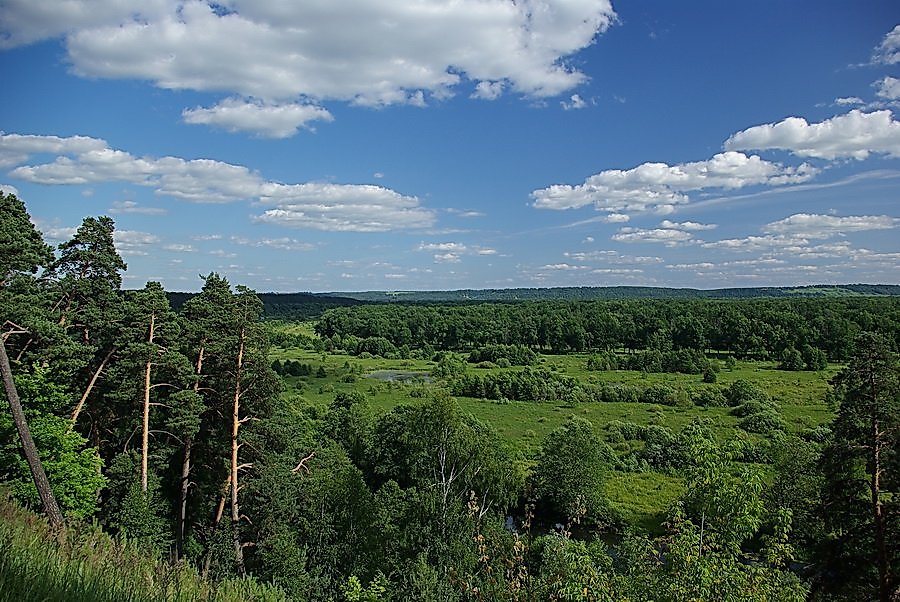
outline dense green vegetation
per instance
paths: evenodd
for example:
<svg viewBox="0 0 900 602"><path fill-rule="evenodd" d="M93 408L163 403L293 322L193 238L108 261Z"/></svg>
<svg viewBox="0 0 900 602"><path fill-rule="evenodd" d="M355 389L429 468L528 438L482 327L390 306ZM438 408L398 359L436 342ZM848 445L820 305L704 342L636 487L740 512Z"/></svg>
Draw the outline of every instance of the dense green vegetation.
<svg viewBox="0 0 900 602"><path fill-rule="evenodd" d="M316 323L263 321L264 307L257 294L211 273L202 280L202 291L174 309L160 284L122 292L124 265L113 244L114 223L108 218L86 218L71 240L52 250L44 244L18 198L3 194L0 293L6 391L12 409L19 398L25 415L0 410L0 478L18 502L36 510L42 507L28 459L42 466L67 527L55 532L3 500L0 575L15 599L225 599L362 600L887 600L898 594L900 384L897 299L870 297L810 300L545 302L456 305L366 305L328 309ZM18 443L32 435L40 458ZM135 582L111 567L132 571Z"/></svg>

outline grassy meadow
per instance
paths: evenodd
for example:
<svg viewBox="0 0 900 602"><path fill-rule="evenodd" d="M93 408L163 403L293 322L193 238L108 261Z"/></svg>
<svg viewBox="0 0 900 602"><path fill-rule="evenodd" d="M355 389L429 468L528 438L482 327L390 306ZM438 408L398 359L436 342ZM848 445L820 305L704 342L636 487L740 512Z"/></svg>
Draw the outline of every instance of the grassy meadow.
<svg viewBox="0 0 900 602"><path fill-rule="evenodd" d="M700 417L705 419L713 433L724 441L738 436L757 440L761 435L748 434L737 428L738 420L727 407L668 406L640 403L613 402L567 403L539 401L503 401L458 397L457 401L463 410L491 425L520 452L525 463L539 449L545 436L574 414L591 421L601 433L610 421L632 422L641 425L662 425L676 432ZM796 433L825 424L832 418L832 412L825 401L829 380L841 367L835 364L820 372L791 372L778 370L774 361L738 361L733 369L721 369L715 384L703 383L701 375L623 371L588 371L587 366L588 353L562 355L541 355L538 367L569 376L586 383L620 383L644 387L660 383L682 389L725 387L740 379L751 382L766 391L779 406L788 431ZM415 402L433 387L429 375L436 363L417 359L387 359L379 357L358 357L337 353L323 353L305 349L276 347L269 352L272 360L295 360L311 366L312 376L286 376L284 396L302 405L328 406L338 392L362 391L377 414L387 412L399 404ZM629 523L649 532L658 531L667 509L682 491L681 480L674 475L646 472L613 472L605 485L607 494ZM280 326L310 336L314 336L310 323ZM468 370L485 372L522 369L518 368L481 368L469 363ZM402 373L404 380L384 380L386 372ZM325 377L316 377L320 367L324 369Z"/></svg>

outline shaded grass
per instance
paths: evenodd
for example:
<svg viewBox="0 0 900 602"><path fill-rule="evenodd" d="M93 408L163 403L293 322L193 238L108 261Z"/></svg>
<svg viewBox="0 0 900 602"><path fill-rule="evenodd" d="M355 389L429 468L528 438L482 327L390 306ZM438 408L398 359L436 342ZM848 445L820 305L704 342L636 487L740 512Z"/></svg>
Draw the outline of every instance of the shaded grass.
<svg viewBox="0 0 900 602"><path fill-rule="evenodd" d="M215 584L202 580L194 569L184 564L171 564L154 558L133 544L116 541L94 526L72 523L63 531L53 531L43 518L18 506L5 490L0 490L0 602L64 601L69 602L222 601L259 600L265 602L287 600L280 589L248 579L234 579Z"/></svg>

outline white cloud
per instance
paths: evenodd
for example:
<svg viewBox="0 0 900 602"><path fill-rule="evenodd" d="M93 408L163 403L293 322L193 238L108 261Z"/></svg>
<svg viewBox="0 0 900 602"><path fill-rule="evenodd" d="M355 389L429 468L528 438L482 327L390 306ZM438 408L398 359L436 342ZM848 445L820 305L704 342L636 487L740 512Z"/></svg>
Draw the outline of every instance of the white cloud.
<svg viewBox="0 0 900 602"><path fill-rule="evenodd" d="M155 235L146 232L130 230L115 230L113 234L114 245L121 255L144 256L149 254L148 247L154 246L159 242L159 238Z"/></svg>
<svg viewBox="0 0 900 602"><path fill-rule="evenodd" d="M564 256L575 261L584 262L600 262L612 264L655 264L662 263L662 258L653 256L641 256L623 255L614 250L598 250L600 251L580 252L565 252Z"/></svg>
<svg viewBox="0 0 900 602"><path fill-rule="evenodd" d="M483 212L474 210L463 210L452 208L446 209L447 213L453 214L463 218L467 218L482 217L486 215Z"/></svg>
<svg viewBox="0 0 900 602"><path fill-rule="evenodd" d="M626 214L616 213L609 213L603 220L604 222L609 223L624 223L630 221L630 216Z"/></svg>
<svg viewBox="0 0 900 602"><path fill-rule="evenodd" d="M0 192L6 194L10 194L18 196L19 192L17 188L11 185L5 184L0 184Z"/></svg>
<svg viewBox="0 0 900 602"><path fill-rule="evenodd" d="M163 249L167 251L174 252L185 253L196 252L196 248L189 244L171 243L173 244L167 244L163 246Z"/></svg>
<svg viewBox="0 0 900 602"><path fill-rule="evenodd" d="M114 215L119 214L133 214L156 215L162 215L167 213L167 210L163 208L153 207L146 207L140 206L137 202L129 200L123 201L115 201L108 210L109 213Z"/></svg>
<svg viewBox="0 0 900 602"><path fill-rule="evenodd" d="M0 134L0 167L7 167L20 164L25 161L32 155L46 153L60 155L67 155L82 154L106 148L106 142L102 140L88 137L80 136L67 137L8 134Z"/></svg>
<svg viewBox="0 0 900 602"><path fill-rule="evenodd" d="M486 100L494 100L502 96L505 87L503 81L494 82L486 81L482 81L477 83L471 97L474 98Z"/></svg>
<svg viewBox="0 0 900 602"><path fill-rule="evenodd" d="M842 106L850 106L861 105L865 104L861 98L853 96L855 97L843 97L835 99L835 104Z"/></svg>
<svg viewBox="0 0 900 602"><path fill-rule="evenodd" d="M42 233L45 239L54 244L69 240L74 236L77 231L77 227L47 227L42 229Z"/></svg>
<svg viewBox="0 0 900 602"><path fill-rule="evenodd" d="M699 242L694 237L693 232L717 228L716 224L705 224L694 222L674 222L663 219L658 228L650 229L645 229L628 227L622 228L611 239L621 242L636 242L661 243L670 247Z"/></svg>
<svg viewBox="0 0 900 602"><path fill-rule="evenodd" d="M63 2L24 0L5 0L0 15L0 48L8 48L26 44L43 39L55 37L83 29L106 26L128 20L140 20L158 18L164 15L171 3L164 0L145 0L138 4L124 0L67 0Z"/></svg>
<svg viewBox="0 0 900 602"><path fill-rule="evenodd" d="M333 116L325 109L316 105L295 103L274 104L257 101L250 101L238 98L227 98L211 108L198 107L193 109L185 109L182 113L185 123L212 125L234 132L241 131L255 133L263 137L276 138L285 138L295 135L299 129L314 121L333 121Z"/></svg>
<svg viewBox="0 0 900 602"><path fill-rule="evenodd" d="M716 228L717 224L706 224L688 221L686 222L672 222L668 220L663 220L660 225L661 228L691 231L711 230Z"/></svg>
<svg viewBox="0 0 900 602"><path fill-rule="evenodd" d="M875 50L872 57L872 62L879 64L892 65L900 62L900 25L896 25L885 37Z"/></svg>
<svg viewBox="0 0 900 602"><path fill-rule="evenodd" d="M552 264L544 265L539 268L540 270L559 271L576 271L589 269L589 266L579 265L574 265L563 263L556 264Z"/></svg>
<svg viewBox="0 0 900 602"><path fill-rule="evenodd" d="M749 252L770 251L773 249L789 247L804 247L808 244L808 240L798 237L768 235L762 236L752 235L744 238L725 239L717 241L707 242L700 243L702 247L706 248L721 249L742 252Z"/></svg>
<svg viewBox="0 0 900 602"><path fill-rule="evenodd" d="M232 236L231 241L239 245L257 247L265 247L288 251L307 251L315 249L315 245L292 238L285 237L277 238L266 238L258 240L253 240L242 237Z"/></svg>
<svg viewBox="0 0 900 602"><path fill-rule="evenodd" d="M799 213L775 222L770 223L763 227L763 233L799 237L809 239L823 239L849 232L853 232L890 229L900 227L900 219L885 215L875 216L851 216L841 217L830 215L809 214Z"/></svg>
<svg viewBox="0 0 900 602"><path fill-rule="evenodd" d="M462 82L473 82L476 98L495 98L507 90L537 98L558 95L586 81L586 76L568 63L567 58L587 47L617 18L609 0L467 0L406 3L393 0L348 0L340 2L286 2L282 0L226 1L217 4L198 0L151 0L138 6L122 0L8 0L0 13L0 40L7 47L65 35L68 60L75 74L87 77L149 80L161 88L219 92L275 103L336 100L371 106L405 103L423 105L426 93L438 99L449 97Z"/></svg>
<svg viewBox="0 0 900 602"><path fill-rule="evenodd" d="M465 244L455 242L433 243L423 243L418 244L417 250L422 251L442 251L463 252L467 250L467 248Z"/></svg>
<svg viewBox="0 0 900 602"><path fill-rule="evenodd" d="M690 242L693 238L692 233L682 230L678 230L666 228L647 229L633 228L622 228L620 231L612 236L612 240L628 243L661 243L667 246L676 246Z"/></svg>
<svg viewBox="0 0 900 602"><path fill-rule="evenodd" d="M587 106L587 102L578 94L573 94L568 101L561 101L560 104L564 110L576 110L584 108Z"/></svg>
<svg viewBox="0 0 900 602"><path fill-rule="evenodd" d="M700 262L696 263L668 264L664 267L675 270L684 270L688 271L699 270L707 270L715 268L717 266L715 264L708 262Z"/></svg>
<svg viewBox="0 0 900 602"><path fill-rule="evenodd" d="M644 272L644 270L636 268L631 269L627 268L598 268L591 271L592 274L612 274L619 275L636 274L640 274Z"/></svg>
<svg viewBox="0 0 900 602"><path fill-rule="evenodd" d="M775 149L786 150L800 156L828 159L849 158L864 160L871 154L887 154L893 157L900 157L900 123L894 120L891 111L886 110L864 113L858 110L853 110L848 113L810 125L804 118L790 117L780 122L755 126L732 135L725 143L725 148L733 150L758 150Z"/></svg>
<svg viewBox="0 0 900 602"><path fill-rule="evenodd" d="M531 195L536 208L555 209L579 208L591 204L598 210L612 213L653 211L664 214L673 212L674 206L689 203L689 197L684 193L711 188L735 189L753 185L779 185L803 182L815 175L815 169L806 164L793 168L766 161L755 155L749 156L739 152L729 151L715 155L710 160L672 165L661 163L645 163L629 170L607 170L591 176L578 186L562 184L534 191Z"/></svg>
<svg viewBox="0 0 900 602"><path fill-rule="evenodd" d="M3 134L0 138L0 156L16 157L17 165L33 159L35 154L59 153L53 161L15 167L8 175L12 177L41 184L82 184L104 182L124 182L153 188L157 193L193 202L216 203L249 200L270 208L253 218L257 221L290 227L334 231L378 232L402 229L431 227L435 221L435 212L421 207L416 197L406 196L380 186L321 183L287 184L268 181L246 167L207 159L186 160L178 157L135 157L126 152L109 148L104 140L80 137L65 138Z"/></svg>
<svg viewBox="0 0 900 602"><path fill-rule="evenodd" d="M470 247L462 243L455 242L427 243L421 242L415 250L430 252L434 253L433 258L436 263L457 263L461 261L461 256L466 255L489 256L498 254L495 249L477 246Z"/></svg>
<svg viewBox="0 0 900 602"><path fill-rule="evenodd" d="M888 100L900 100L900 79L888 76L886 76L875 83L877 89L876 93L878 97Z"/></svg>
<svg viewBox="0 0 900 602"><path fill-rule="evenodd" d="M270 223L293 228L305 228L329 231L385 232L394 230L428 228L436 221L434 212L421 207L417 198L403 195L383 187L371 185L346 185L326 183L286 184L270 183L263 185L259 204L272 207L252 219L259 222Z"/></svg>

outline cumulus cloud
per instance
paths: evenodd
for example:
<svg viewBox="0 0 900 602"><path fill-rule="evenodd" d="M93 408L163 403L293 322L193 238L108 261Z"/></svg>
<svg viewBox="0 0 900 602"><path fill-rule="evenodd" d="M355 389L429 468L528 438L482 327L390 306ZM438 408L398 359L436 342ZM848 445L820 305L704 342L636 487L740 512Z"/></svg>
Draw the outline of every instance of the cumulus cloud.
<svg viewBox="0 0 900 602"><path fill-rule="evenodd" d="M575 110L584 108L587 106L587 102L578 94L573 94L568 101L561 101L561 105L564 110Z"/></svg>
<svg viewBox="0 0 900 602"><path fill-rule="evenodd" d="M167 251L174 252L183 253L196 252L196 248L189 244L174 243L170 244L163 245L163 249Z"/></svg>
<svg viewBox="0 0 900 602"><path fill-rule="evenodd" d="M648 229L634 228L623 228L612 236L612 240L628 243L636 243L640 242L649 243L661 243L667 246L678 246L694 239L690 232L665 228Z"/></svg>
<svg viewBox="0 0 900 602"><path fill-rule="evenodd" d="M660 225L661 228L682 230L689 231L711 230L716 228L717 224L706 224L688 221L684 222L674 222L667 220L663 220Z"/></svg>
<svg viewBox="0 0 900 602"><path fill-rule="evenodd" d="M599 211L606 211L612 214L653 211L664 214L672 211L676 205L686 204L690 200L686 193L711 188L736 189L752 185L780 185L807 181L817 172L807 163L795 168L766 161L755 155L749 156L739 152L728 151L716 155L709 160L672 165L661 163L645 163L629 170L607 170L591 176L578 186L559 184L532 192L533 207L548 209L569 209L592 205Z"/></svg>
<svg viewBox="0 0 900 602"><path fill-rule="evenodd" d="M153 234L141 231L127 230L115 230L113 234L114 245L120 254L127 256L145 256L149 254L149 247L156 245L159 241L159 237Z"/></svg>
<svg viewBox="0 0 900 602"><path fill-rule="evenodd" d="M856 232L891 229L900 227L900 219L888 216L837 216L800 213L762 226L763 234L701 243L704 248L720 249L741 252L758 252L781 253L796 258L847 257L851 249L847 241L837 241L824 244L813 244L812 241L824 240L852 232Z"/></svg>
<svg viewBox="0 0 900 602"><path fill-rule="evenodd" d="M900 223L900 219L885 215L875 216L849 216L843 217L827 215L798 213L778 221L772 222L762 228L765 233L780 235L787 235L810 239L823 239L850 232L880 230L897 228Z"/></svg>
<svg viewBox="0 0 900 602"><path fill-rule="evenodd" d="M674 222L664 219L657 228L647 229L627 227L621 229L612 236L612 240L629 243L637 242L660 243L670 247L699 242L694 237L693 232L717 228L716 224L705 224L694 222Z"/></svg>
<svg viewBox="0 0 900 602"><path fill-rule="evenodd" d="M248 239L244 237L239 237L233 236L230 240L238 245L257 247L265 247L288 251L307 251L315 249L315 245L292 238L285 237L277 238L267 238L256 240Z"/></svg>
<svg viewBox="0 0 900 602"><path fill-rule="evenodd" d="M785 150L802 157L814 157L832 160L843 158L865 159L871 154L886 154L892 157L900 157L900 123L894 120L891 111L885 110L866 113L856 109L847 113L811 125L804 118L790 117L780 122L755 126L732 135L725 143L725 148L732 150L761 150L774 149Z"/></svg>
<svg viewBox="0 0 900 602"><path fill-rule="evenodd" d="M886 76L875 83L877 96L887 100L900 100L900 79L888 76Z"/></svg>
<svg viewBox="0 0 900 602"><path fill-rule="evenodd" d="M885 37L879 45L875 48L872 58L872 62L878 64L891 65L900 63L900 25L896 25Z"/></svg>
<svg viewBox="0 0 900 602"><path fill-rule="evenodd" d="M461 261L461 256L466 255L489 256L498 254L495 249L478 246L469 246L463 243L455 242L426 243L422 242L416 248L417 251L432 252L435 263L457 263Z"/></svg>
<svg viewBox="0 0 900 602"><path fill-rule="evenodd" d="M6 194L10 194L18 196L19 192L17 188L11 185L5 184L0 184L0 192Z"/></svg>
<svg viewBox="0 0 900 602"><path fill-rule="evenodd" d="M255 133L261 136L273 138L287 138L297 133L299 129L314 121L333 121L333 116L326 109L310 104L291 103L279 104L271 104L258 101L251 101L231 97L210 108L199 107L184 110L182 114L184 121L191 124L204 124L220 127L232 132L241 131Z"/></svg>
<svg viewBox="0 0 900 602"><path fill-rule="evenodd" d="M843 97L835 99L835 104L842 106L850 106L861 105L865 104L861 98L853 96L854 97Z"/></svg>
<svg viewBox="0 0 900 602"><path fill-rule="evenodd" d="M113 202L108 211L111 215L124 214L162 215L167 213L166 209L157 207L150 207L140 206L137 202L129 200Z"/></svg>
<svg viewBox="0 0 900 602"><path fill-rule="evenodd" d="M327 183L283 184L270 182L263 185L260 196L260 205L272 207L252 219L258 222L275 224L287 227L332 231L383 232L401 229L427 228L434 224L435 218L434 212L421 207L417 198L400 194L390 189L372 185L346 185Z"/></svg>
<svg viewBox="0 0 900 602"><path fill-rule="evenodd" d="M617 18L609 0L460 0L453 2L404 3L393 0L351 0L343 2L285 2L277 0L207 2L198 0L149 0L138 7L122 0L8 0L0 14L0 45L9 47L64 35L71 69L80 76L147 80L162 88L220 92L275 103L346 101L371 107L402 103L424 105L426 93L438 99L450 96L464 81L474 84L473 96L493 100L508 90L531 97L551 97L571 89L588 79L566 60L593 43ZM244 130L248 117L228 116L221 108L214 113L190 112L194 119L218 120L217 124ZM275 117L267 113L263 133Z"/></svg>
<svg viewBox="0 0 900 602"><path fill-rule="evenodd" d="M435 212L421 207L417 199L380 186L324 183L288 184L268 181L246 167L208 159L188 160L176 157L135 157L124 151L109 148L104 140L81 137L66 138L4 134L0 136L0 157L13 158L19 166L8 172L11 177L35 183L63 185L108 182L124 182L152 188L159 194L199 203L250 201L267 208L253 219L288 227L335 231L381 232L402 229L431 227L435 221ZM57 155L54 159L29 165L20 165L48 153ZM136 207L122 205L125 210Z"/></svg>
<svg viewBox="0 0 900 602"><path fill-rule="evenodd" d="M609 223L624 223L630 221L630 216L626 214L616 213L609 213L603 220L604 222Z"/></svg>
<svg viewBox="0 0 900 602"><path fill-rule="evenodd" d="M598 262L614 264L655 264L662 263L662 258L654 256L640 256L624 255L615 250L598 250L600 251L580 252L565 252L564 256L574 261L583 262Z"/></svg>

